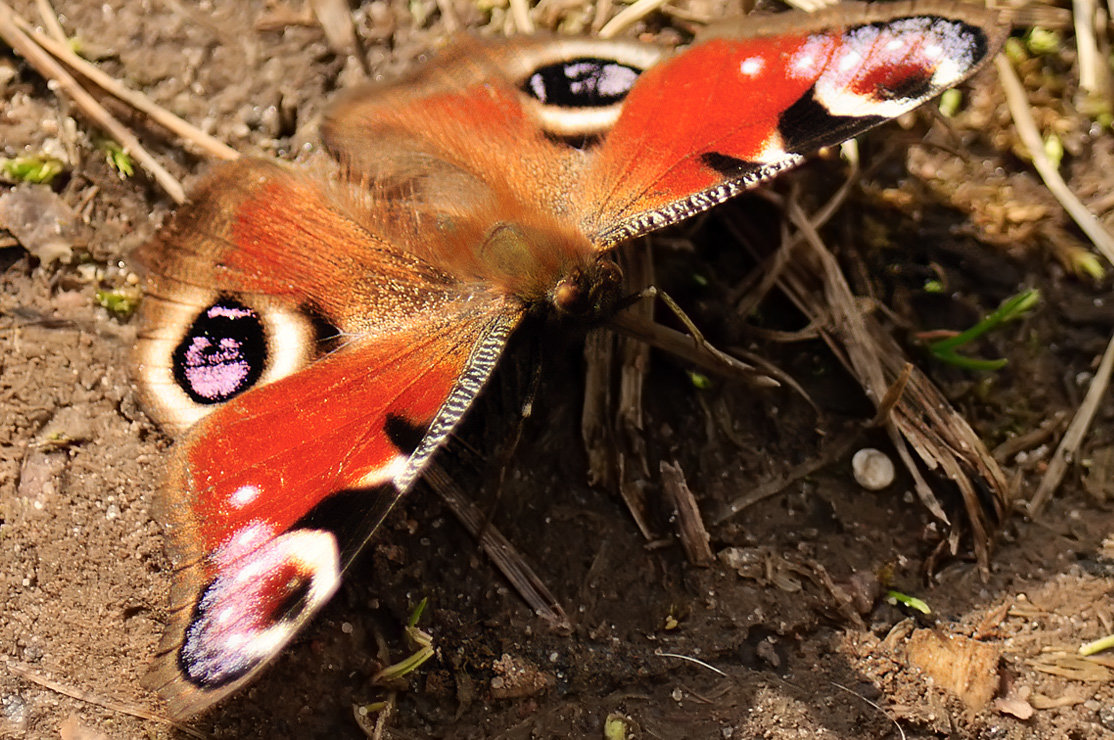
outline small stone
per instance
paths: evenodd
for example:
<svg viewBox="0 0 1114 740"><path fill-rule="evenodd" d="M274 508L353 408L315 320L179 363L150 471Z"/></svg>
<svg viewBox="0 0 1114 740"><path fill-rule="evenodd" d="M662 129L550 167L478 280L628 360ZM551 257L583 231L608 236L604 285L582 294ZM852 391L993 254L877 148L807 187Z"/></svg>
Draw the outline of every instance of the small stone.
<svg viewBox="0 0 1114 740"><path fill-rule="evenodd" d="M895 469L892 461L885 453L873 448L864 448L856 452L852 459L852 467L854 478L859 485L868 490L875 491L881 490L892 484L895 478Z"/></svg>

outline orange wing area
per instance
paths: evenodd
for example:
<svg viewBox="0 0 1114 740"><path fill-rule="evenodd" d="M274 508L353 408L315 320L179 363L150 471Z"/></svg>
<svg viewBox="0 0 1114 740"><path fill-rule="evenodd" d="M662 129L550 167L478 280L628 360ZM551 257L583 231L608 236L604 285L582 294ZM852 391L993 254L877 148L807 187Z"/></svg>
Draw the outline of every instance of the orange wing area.
<svg viewBox="0 0 1114 740"><path fill-rule="evenodd" d="M545 136L537 121L523 107L524 95L514 86L513 76L547 41L527 38L496 44L461 35L437 54L435 62L397 82L353 89L331 106L322 125L322 137L328 149L355 174L366 174L385 182L404 181L409 188L431 173L431 159L440 170L455 169L458 176L437 178L436 188L453 190L440 198L472 203L494 192L508 205L542 213L562 212L575 186L583 159L577 151Z"/></svg>
<svg viewBox="0 0 1114 740"><path fill-rule="evenodd" d="M191 196L190 203L158 237L137 252L151 276L148 293L175 300L185 285L216 291L252 293L288 300L293 305L311 304L345 331L368 330L380 322L392 325L398 316L416 312L460 291L453 279L410 253L410 245L394 241L375 204L367 202L359 186L326 180L327 170L318 177L265 160L243 159L216 168ZM332 165L318 161L321 169Z"/></svg>

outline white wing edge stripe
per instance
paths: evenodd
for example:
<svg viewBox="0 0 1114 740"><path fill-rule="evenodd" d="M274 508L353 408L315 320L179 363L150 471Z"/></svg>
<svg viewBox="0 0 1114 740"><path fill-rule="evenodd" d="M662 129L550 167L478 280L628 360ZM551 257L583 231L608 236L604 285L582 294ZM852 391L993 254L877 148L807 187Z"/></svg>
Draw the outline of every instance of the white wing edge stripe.
<svg viewBox="0 0 1114 740"><path fill-rule="evenodd" d="M459 377L418 446L410 456L403 470L394 478L393 483L399 494L407 493L426 466L431 457L461 420L489 379L498 362L510 334L519 322L520 315L500 315L489 326L474 347L467 361L464 373Z"/></svg>

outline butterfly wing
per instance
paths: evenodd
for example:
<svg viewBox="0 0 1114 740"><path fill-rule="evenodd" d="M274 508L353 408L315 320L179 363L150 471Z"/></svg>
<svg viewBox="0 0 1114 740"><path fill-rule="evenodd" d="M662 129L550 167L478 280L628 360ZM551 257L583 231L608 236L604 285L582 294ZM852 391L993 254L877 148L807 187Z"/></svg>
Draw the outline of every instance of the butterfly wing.
<svg viewBox="0 0 1114 740"><path fill-rule="evenodd" d="M1002 43L1006 31L996 14L968 3L921 0L878 4L847 3L816 13L793 12L745 18L712 26L693 45L676 53L652 45L608 40L519 38L497 43L462 37L438 54L436 72L353 92L334 106L322 129L329 150L358 171L395 172L402 181L413 182L426 158L455 163L464 181L500 171L508 182L531 184L519 194L529 205L568 215L597 248L604 251L624 240L690 217L797 164L805 154L840 142L913 109L973 74Z"/></svg>
<svg viewBox="0 0 1114 740"><path fill-rule="evenodd" d="M331 596L346 565L413 481L481 388L522 311L480 286L463 284L380 237L391 230L341 183L330 185L271 163L244 160L218 169L199 190L194 200L141 256L151 271L135 365L142 395L153 416L170 430L190 429L172 451L162 502L176 568L171 617L151 679L179 717L198 711L250 680ZM329 516L344 505L347 516Z"/></svg>
<svg viewBox="0 0 1114 740"><path fill-rule="evenodd" d="M1001 44L1006 31L994 13L965 4L916 1L870 5L849 2L818 13L786 13L711 27L693 46L645 71L626 97L620 116L596 153L581 192L582 228L601 249L699 213L797 164L805 154L838 143L911 110L972 75Z"/></svg>

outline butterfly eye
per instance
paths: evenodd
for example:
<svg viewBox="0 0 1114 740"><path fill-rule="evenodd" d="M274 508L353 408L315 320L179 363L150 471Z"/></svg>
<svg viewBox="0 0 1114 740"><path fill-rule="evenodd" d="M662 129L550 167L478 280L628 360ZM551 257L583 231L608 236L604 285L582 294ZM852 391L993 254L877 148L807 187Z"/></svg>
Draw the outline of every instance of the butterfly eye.
<svg viewBox="0 0 1114 740"><path fill-rule="evenodd" d="M200 404L211 404L224 402L254 385L261 377L266 360L266 339L262 322L254 311L234 300L223 299L204 310L194 321L173 353L172 366L176 382L193 401Z"/></svg>
<svg viewBox="0 0 1114 740"><path fill-rule="evenodd" d="M616 302L622 283L622 271L612 260L602 259L583 270L576 271L560 281L553 288L550 299L559 312L571 316L586 318L596 318L607 313Z"/></svg>
<svg viewBox="0 0 1114 740"><path fill-rule="evenodd" d="M639 69L611 60L595 58L580 58L547 65L536 69L522 86L522 90L544 105L551 105L566 108L596 108L609 106L621 102L630 90L640 73Z"/></svg>

